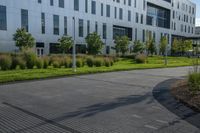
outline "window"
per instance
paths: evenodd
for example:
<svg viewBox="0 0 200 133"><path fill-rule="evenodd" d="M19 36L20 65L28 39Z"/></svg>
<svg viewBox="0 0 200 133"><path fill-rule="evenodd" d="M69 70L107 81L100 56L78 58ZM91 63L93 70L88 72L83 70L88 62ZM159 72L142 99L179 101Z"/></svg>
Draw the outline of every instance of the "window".
<svg viewBox="0 0 200 133"><path fill-rule="evenodd" d="M87 24L87 35L90 34L90 21L88 19Z"/></svg>
<svg viewBox="0 0 200 133"><path fill-rule="evenodd" d="M85 12L88 13L88 0L85 0Z"/></svg>
<svg viewBox="0 0 200 133"><path fill-rule="evenodd" d="M28 33L28 10L22 9L21 10L21 28L24 28Z"/></svg>
<svg viewBox="0 0 200 133"><path fill-rule="evenodd" d="M59 0L59 7L64 8L64 0Z"/></svg>
<svg viewBox="0 0 200 133"><path fill-rule="evenodd" d="M54 32L54 35L59 35L59 16L57 15L53 15L53 20L54 30L53 28Z"/></svg>
<svg viewBox="0 0 200 133"><path fill-rule="evenodd" d="M83 19L79 19L79 37L83 37L84 36L83 33L84 29L83 28Z"/></svg>
<svg viewBox="0 0 200 133"><path fill-rule="evenodd" d="M79 11L79 0L74 0L74 9L75 11Z"/></svg>
<svg viewBox="0 0 200 133"><path fill-rule="evenodd" d="M117 7L114 8L114 14L116 20L117 17Z"/></svg>
<svg viewBox="0 0 200 133"><path fill-rule="evenodd" d="M137 38L137 32L138 32L136 27L135 32L135 41L139 40Z"/></svg>
<svg viewBox="0 0 200 133"><path fill-rule="evenodd" d="M64 20L64 35L67 35L67 17L65 15Z"/></svg>
<svg viewBox="0 0 200 133"><path fill-rule="evenodd" d="M136 23L140 22L139 21L139 15L140 14L136 13Z"/></svg>
<svg viewBox="0 0 200 133"><path fill-rule="evenodd" d="M1 6L0 4L0 30L7 30L7 19L6 10L6 6Z"/></svg>
<svg viewBox="0 0 200 133"><path fill-rule="evenodd" d="M106 23L103 23L103 39L107 39L107 27Z"/></svg>
<svg viewBox="0 0 200 133"><path fill-rule="evenodd" d="M110 5L106 5L106 16L109 17L110 17Z"/></svg>
<svg viewBox="0 0 200 133"><path fill-rule="evenodd" d="M42 0L38 0L38 3L42 3Z"/></svg>
<svg viewBox="0 0 200 133"><path fill-rule="evenodd" d="M104 13L103 9L104 11L103 3L101 3L101 15L102 17Z"/></svg>
<svg viewBox="0 0 200 133"><path fill-rule="evenodd" d="M50 5L53 6L54 4L54 0L50 0Z"/></svg>
<svg viewBox="0 0 200 133"><path fill-rule="evenodd" d="M96 14L96 1L92 1L91 8L91 12L92 14Z"/></svg>
<svg viewBox="0 0 200 133"><path fill-rule="evenodd" d="M129 0L128 1L128 5L131 6L131 2L133 1Z"/></svg>
<svg viewBox="0 0 200 133"><path fill-rule="evenodd" d="M156 6L152 4L148 3L147 8L147 25L150 25L160 27L166 28L170 29L170 10L160 7Z"/></svg>
<svg viewBox="0 0 200 133"><path fill-rule="evenodd" d="M123 9L121 8L119 8L119 19L122 20L123 18Z"/></svg>
<svg viewBox="0 0 200 133"><path fill-rule="evenodd" d="M143 14L141 14L141 24L143 24Z"/></svg>
<svg viewBox="0 0 200 133"><path fill-rule="evenodd" d="M131 21L131 11L129 9L128 14L128 21Z"/></svg>
<svg viewBox="0 0 200 133"><path fill-rule="evenodd" d="M98 22L95 22L95 32L98 33Z"/></svg>
<svg viewBox="0 0 200 133"><path fill-rule="evenodd" d="M42 34L45 34L45 13L41 13L41 24Z"/></svg>
<svg viewBox="0 0 200 133"><path fill-rule="evenodd" d="M145 30L143 30L143 42L145 42Z"/></svg>

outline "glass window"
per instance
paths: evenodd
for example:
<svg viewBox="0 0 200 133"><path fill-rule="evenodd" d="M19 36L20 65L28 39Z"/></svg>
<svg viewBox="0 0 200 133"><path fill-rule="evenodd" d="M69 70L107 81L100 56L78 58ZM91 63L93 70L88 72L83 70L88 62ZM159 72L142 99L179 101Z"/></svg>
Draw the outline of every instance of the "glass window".
<svg viewBox="0 0 200 133"><path fill-rule="evenodd" d="M83 25L83 19L79 19L79 37L83 37L84 36L83 34L84 30L83 27L84 23Z"/></svg>
<svg viewBox="0 0 200 133"><path fill-rule="evenodd" d="M22 9L21 10L21 28L24 28L28 33L28 10Z"/></svg>
<svg viewBox="0 0 200 133"><path fill-rule="evenodd" d="M64 35L67 35L67 17L65 15L64 20Z"/></svg>
<svg viewBox="0 0 200 133"><path fill-rule="evenodd" d="M88 13L88 0L85 0L85 12Z"/></svg>
<svg viewBox="0 0 200 133"><path fill-rule="evenodd" d="M45 13L41 13L41 24L42 34L45 34Z"/></svg>
<svg viewBox="0 0 200 133"><path fill-rule="evenodd" d="M59 0L59 7L64 8L64 0Z"/></svg>
<svg viewBox="0 0 200 133"><path fill-rule="evenodd" d="M119 8L119 19L122 20L123 18L123 9L121 8Z"/></svg>
<svg viewBox="0 0 200 133"><path fill-rule="evenodd" d="M74 0L74 9L75 11L79 11L79 0Z"/></svg>
<svg viewBox="0 0 200 133"><path fill-rule="evenodd" d="M110 17L110 5L106 5L106 16L109 17Z"/></svg>
<svg viewBox="0 0 200 133"><path fill-rule="evenodd" d="M54 0L50 0L50 5L53 6L54 4Z"/></svg>
<svg viewBox="0 0 200 133"><path fill-rule="evenodd" d="M6 10L6 6L1 6L0 4L0 30L7 30L7 19Z"/></svg>
<svg viewBox="0 0 200 133"><path fill-rule="evenodd" d="M59 35L59 16L57 15L53 15L53 19L54 31L54 35Z"/></svg>
<svg viewBox="0 0 200 133"><path fill-rule="evenodd" d="M107 27L106 23L103 23L103 39L107 39Z"/></svg>
<svg viewBox="0 0 200 133"><path fill-rule="evenodd" d="M92 1L91 8L91 12L92 14L96 14L96 1Z"/></svg>

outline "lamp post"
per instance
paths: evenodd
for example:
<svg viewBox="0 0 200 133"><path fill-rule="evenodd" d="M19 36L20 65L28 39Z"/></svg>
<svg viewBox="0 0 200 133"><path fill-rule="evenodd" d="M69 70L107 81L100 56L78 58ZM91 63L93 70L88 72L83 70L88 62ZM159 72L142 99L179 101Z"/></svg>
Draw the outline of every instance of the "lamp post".
<svg viewBox="0 0 200 133"><path fill-rule="evenodd" d="M75 38L76 40L76 36L75 29L76 31L75 26L75 17L73 17L74 27L74 37L73 50L73 72L76 72L76 43Z"/></svg>

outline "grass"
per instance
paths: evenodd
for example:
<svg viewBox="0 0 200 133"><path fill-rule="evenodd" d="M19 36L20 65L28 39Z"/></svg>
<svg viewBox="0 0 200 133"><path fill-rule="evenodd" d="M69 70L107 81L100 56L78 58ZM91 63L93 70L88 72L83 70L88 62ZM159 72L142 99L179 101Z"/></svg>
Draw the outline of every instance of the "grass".
<svg viewBox="0 0 200 133"><path fill-rule="evenodd" d="M77 68L77 72L76 73L72 72L72 69L62 68L58 68L38 69L32 69L20 70L0 71L0 83L12 82L17 81L27 80L40 79L55 77L68 76L85 74L98 73L106 72L119 71L128 70L145 69L160 68L171 67L188 66L192 65L192 59L184 57L168 57L168 65L166 66L164 65L164 61L163 57L157 56L153 57L149 57L148 59L148 63L144 64L138 64L134 63L134 61L130 59L120 59L120 61L115 63L114 66L110 67L94 67L90 68L86 66L82 68Z"/></svg>

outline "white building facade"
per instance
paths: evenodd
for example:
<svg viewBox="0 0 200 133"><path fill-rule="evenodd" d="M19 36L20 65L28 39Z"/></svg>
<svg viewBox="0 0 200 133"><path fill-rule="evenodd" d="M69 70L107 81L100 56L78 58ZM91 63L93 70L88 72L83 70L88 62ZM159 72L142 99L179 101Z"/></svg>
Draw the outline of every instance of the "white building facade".
<svg viewBox="0 0 200 133"><path fill-rule="evenodd" d="M0 0L0 52L12 52L17 50L15 43L13 40L13 35L16 31L17 28L25 28L28 32L32 34L36 41L36 50L38 54L58 53L57 41L61 36L66 35L73 37L77 45L78 52L84 53L86 45L85 38L89 33L96 32L100 35L105 45L103 53L112 53L114 46L114 40L115 36L126 35L133 41L138 40L145 42L149 36L153 37L158 45L161 37L162 36L167 36L170 47L174 37L192 37L195 33L195 27L196 5L189 0Z"/></svg>

